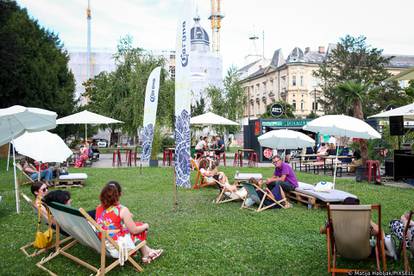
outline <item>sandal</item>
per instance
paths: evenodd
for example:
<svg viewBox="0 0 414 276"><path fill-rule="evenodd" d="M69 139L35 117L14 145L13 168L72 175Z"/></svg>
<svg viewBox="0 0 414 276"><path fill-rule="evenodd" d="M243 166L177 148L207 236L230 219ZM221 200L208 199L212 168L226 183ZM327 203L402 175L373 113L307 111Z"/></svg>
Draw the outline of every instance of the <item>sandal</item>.
<svg viewBox="0 0 414 276"><path fill-rule="evenodd" d="M153 259L149 256L145 257L142 257L142 263L145 264L150 264L152 260Z"/></svg>
<svg viewBox="0 0 414 276"><path fill-rule="evenodd" d="M151 261L155 260L162 255L163 251L164 250L160 249L158 250L154 250L150 253L148 257L152 260Z"/></svg>

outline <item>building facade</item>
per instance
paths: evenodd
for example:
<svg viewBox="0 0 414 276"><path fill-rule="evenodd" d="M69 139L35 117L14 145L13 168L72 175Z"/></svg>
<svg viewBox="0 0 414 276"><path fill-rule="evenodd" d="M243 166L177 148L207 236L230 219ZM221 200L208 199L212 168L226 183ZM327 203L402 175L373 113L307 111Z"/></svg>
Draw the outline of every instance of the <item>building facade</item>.
<svg viewBox="0 0 414 276"><path fill-rule="evenodd" d="M247 103L244 109L244 114L245 118L253 119L259 117L267 111L267 106L272 103L279 101L284 101L293 106L293 112L296 117L303 118L309 115L312 111L318 115L323 115L323 108L318 101L323 96L319 85L320 81L312 75L319 67L336 44L331 44L326 48L322 46L318 47L317 51L312 51L308 46L304 51L298 47L294 48L285 59L281 49L276 50L268 66L260 66L254 73L246 74L253 66L257 66L258 62L246 66L239 70L241 77L241 83L247 98ZM402 70L409 67L414 66L414 56L405 56L399 55L391 59L388 69L391 74L397 74Z"/></svg>

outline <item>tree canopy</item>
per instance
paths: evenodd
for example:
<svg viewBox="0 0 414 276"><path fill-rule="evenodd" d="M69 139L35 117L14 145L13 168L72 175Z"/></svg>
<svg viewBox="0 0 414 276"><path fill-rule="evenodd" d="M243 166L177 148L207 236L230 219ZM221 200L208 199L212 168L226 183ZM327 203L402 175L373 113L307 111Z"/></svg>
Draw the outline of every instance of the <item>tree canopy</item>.
<svg viewBox="0 0 414 276"><path fill-rule="evenodd" d="M158 66L162 66L164 61L160 58L155 57L141 48L136 48L132 47L132 38L128 36L121 39L118 45L118 50L114 57L117 65L116 70L112 72L103 72L96 76L92 79L84 83L86 89L85 94L89 101L87 108L98 113L118 119L124 122L122 129L130 135L135 136L139 127L142 127L143 121L146 83L152 70ZM162 69L160 80L160 88L157 115L157 122L163 125L173 126L174 120L174 82L166 78L166 72Z"/></svg>
<svg viewBox="0 0 414 276"><path fill-rule="evenodd" d="M13 1L0 0L0 58L1 62L0 71L0 107L3 108L18 104L26 106L43 108L57 112L59 116L66 116L73 112L75 104L73 95L75 87L73 74L69 71L68 66L69 57L57 35L41 27L36 20L29 17L26 9L22 9Z"/></svg>
<svg viewBox="0 0 414 276"><path fill-rule="evenodd" d="M239 81L239 76L236 67L230 67L225 77L224 82L224 89L212 86L208 87L206 91L210 101L210 106L208 107L210 111L234 121L236 121L242 118L245 104L246 104L247 98ZM230 131L235 131L238 127L233 126L226 128Z"/></svg>
<svg viewBox="0 0 414 276"><path fill-rule="evenodd" d="M384 81L392 75L386 69L392 57L387 57L382 54L382 50L367 45L365 36L353 37L348 35L341 39L337 45L328 55L327 59L320 65L318 70L313 74L321 80L320 86L323 91L324 97L320 100L327 114L342 114L354 115L354 106L349 104L350 99L343 93L350 90L338 89L338 85L344 85L344 83L352 81L353 83L362 85L364 88L358 96L361 101L364 116L368 116L384 110L386 106L392 103L399 105L406 104L408 100L405 92L401 89L396 81L392 82Z"/></svg>

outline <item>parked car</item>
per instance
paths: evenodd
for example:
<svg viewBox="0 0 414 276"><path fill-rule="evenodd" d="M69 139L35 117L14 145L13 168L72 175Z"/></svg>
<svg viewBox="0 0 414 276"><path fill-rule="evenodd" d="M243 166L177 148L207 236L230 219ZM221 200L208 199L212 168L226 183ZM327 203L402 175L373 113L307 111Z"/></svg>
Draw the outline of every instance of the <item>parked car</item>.
<svg viewBox="0 0 414 276"><path fill-rule="evenodd" d="M96 142L97 146L100 148L104 148L108 147L109 143L106 139L95 139L94 142Z"/></svg>

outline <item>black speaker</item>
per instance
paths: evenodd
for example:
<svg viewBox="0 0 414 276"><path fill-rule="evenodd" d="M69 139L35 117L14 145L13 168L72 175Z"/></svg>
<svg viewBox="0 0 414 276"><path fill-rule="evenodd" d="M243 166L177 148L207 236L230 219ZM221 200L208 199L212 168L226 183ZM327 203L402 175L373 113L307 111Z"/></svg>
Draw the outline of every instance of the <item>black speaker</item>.
<svg viewBox="0 0 414 276"><path fill-rule="evenodd" d="M395 136L404 135L404 131L403 116L391 116L393 117L389 117L390 133L391 136Z"/></svg>

